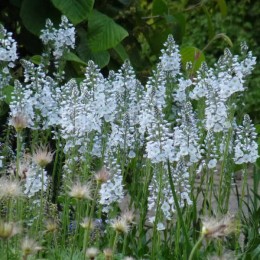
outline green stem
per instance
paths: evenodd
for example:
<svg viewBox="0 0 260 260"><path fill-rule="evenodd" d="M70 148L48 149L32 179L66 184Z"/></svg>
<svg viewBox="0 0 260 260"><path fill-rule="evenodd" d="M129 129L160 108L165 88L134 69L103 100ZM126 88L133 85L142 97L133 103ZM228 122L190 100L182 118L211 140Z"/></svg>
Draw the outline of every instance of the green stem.
<svg viewBox="0 0 260 260"><path fill-rule="evenodd" d="M112 248L113 255L114 257L116 250L117 242L119 233L117 232L116 232L113 244L113 250Z"/></svg>
<svg viewBox="0 0 260 260"><path fill-rule="evenodd" d="M146 164L147 166L145 174L145 182L143 186L143 189L140 189L141 192L138 195L138 201L142 202L141 203L140 211L140 219L138 227L138 231L139 239L143 239L143 236L145 232L144 228L147 212L147 207L148 189L149 185L152 175L153 175L152 170L152 169L148 160L147 159ZM138 251L140 251L142 246L142 243L139 243L138 246ZM138 183L136 180L136 188L138 184Z"/></svg>
<svg viewBox="0 0 260 260"><path fill-rule="evenodd" d="M56 148L54 164L52 174L52 184L53 182L52 191L52 197L53 195L55 202L56 200L57 194L56 194L58 189L60 185L61 176L61 172L59 168L57 173L57 171L59 160L60 159L61 161L60 154L60 134L58 137L57 145L56 143Z"/></svg>
<svg viewBox="0 0 260 260"><path fill-rule="evenodd" d="M245 188L247 183L248 177L248 171L246 165L245 163L243 171L244 175L243 180L241 194L241 196L239 204L239 209L240 213L241 213L243 202L245 195Z"/></svg>
<svg viewBox="0 0 260 260"><path fill-rule="evenodd" d="M156 245L158 241L158 232L157 227L159 215L160 202L161 198L162 188L162 175L163 173L161 168L160 166L159 177L159 190L157 198L156 207L156 211L155 220L153 224L152 244L152 254L151 259L156 259L156 251L157 253L156 247L157 249Z"/></svg>
<svg viewBox="0 0 260 260"><path fill-rule="evenodd" d="M195 259L194 258L196 252L199 248L204 238L204 235L201 235L200 237L192 249L192 250L188 259L189 260Z"/></svg>
<svg viewBox="0 0 260 260"><path fill-rule="evenodd" d="M17 140L16 155L16 177L17 181L19 179L20 165L21 149L22 144L22 140L21 140L22 138L21 131L17 131Z"/></svg>
<svg viewBox="0 0 260 260"><path fill-rule="evenodd" d="M222 212L221 206L222 206L224 199L225 195L223 198L223 180L225 177L224 175L226 166L226 162L228 158L228 154L229 150L230 141L232 134L232 128L230 128L227 135L225 149L223 159L221 166L220 179L219 185L218 198L218 212ZM228 187L229 189L232 187Z"/></svg>
<svg viewBox="0 0 260 260"><path fill-rule="evenodd" d="M7 260L9 260L9 242L7 238L6 243L6 252Z"/></svg>
<svg viewBox="0 0 260 260"><path fill-rule="evenodd" d="M127 242L127 234L124 235L123 248L123 252L122 250L123 255L125 255Z"/></svg>
<svg viewBox="0 0 260 260"><path fill-rule="evenodd" d="M169 180L171 188L174 201L175 204L178 217L178 219L180 222L182 228L184 232L184 236L188 250L189 251L191 247L187 231L183 218L183 216L181 210L179 206L179 204L177 196L173 182L170 167L170 163L168 159L168 172Z"/></svg>
<svg viewBox="0 0 260 260"><path fill-rule="evenodd" d="M44 168L41 168L41 188L40 205L40 210L38 219L37 224L37 228L36 226L37 231L41 230L42 226L43 215L44 203L43 204L44 197L43 199L44 195Z"/></svg>
<svg viewBox="0 0 260 260"><path fill-rule="evenodd" d="M97 184L96 187L94 194L94 197L93 198L91 207L89 217L91 220L94 219L94 212L97 199L98 191L100 187L100 184ZM89 242L89 235L90 227L89 227L85 229L84 233L83 248L83 252L85 252ZM88 217L88 206L86 211L87 215Z"/></svg>
<svg viewBox="0 0 260 260"><path fill-rule="evenodd" d="M78 242L77 239L78 241L79 233L78 235L79 231L79 224L81 216L81 205L80 200L77 200L76 203L76 227L74 239L72 254L73 254L75 249Z"/></svg>

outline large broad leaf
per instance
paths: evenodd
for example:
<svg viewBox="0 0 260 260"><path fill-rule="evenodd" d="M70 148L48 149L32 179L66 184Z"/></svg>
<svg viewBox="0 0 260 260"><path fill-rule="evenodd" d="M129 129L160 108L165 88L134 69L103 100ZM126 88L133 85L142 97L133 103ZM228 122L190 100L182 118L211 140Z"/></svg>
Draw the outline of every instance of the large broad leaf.
<svg viewBox="0 0 260 260"><path fill-rule="evenodd" d="M91 50L95 52L100 51L109 50L107 49L113 48L119 44L124 38L128 36L128 32L122 27L116 23L109 17L99 12L94 10L90 15L88 21L88 44Z"/></svg>
<svg viewBox="0 0 260 260"><path fill-rule="evenodd" d="M155 15L160 15L167 14L168 12L168 7L167 3L163 0L153 0L152 9L152 14Z"/></svg>
<svg viewBox="0 0 260 260"><path fill-rule="evenodd" d="M102 68L108 64L110 59L110 55L108 51L98 51L96 52L91 50L88 44L87 37L87 33L84 29L80 29L79 31L78 29L79 43L77 49L77 53L80 59L87 63L89 60L93 60L95 64L96 64L101 68Z"/></svg>
<svg viewBox="0 0 260 260"><path fill-rule="evenodd" d="M68 18L72 23L76 25L77 24L88 18L88 16L92 10L94 4L94 0L51 0L51 1L55 7L61 11L64 15L68 17Z"/></svg>
<svg viewBox="0 0 260 260"><path fill-rule="evenodd" d="M202 51L194 47L184 47L180 49L182 63L184 68L186 67L186 63L189 62L191 62L193 66L193 68L192 66L193 71L197 71L201 66L201 64L204 60L205 62L205 57Z"/></svg>
<svg viewBox="0 0 260 260"><path fill-rule="evenodd" d="M54 8L52 4L49 1L45 0L24 0L21 7L20 12L20 16L23 22L23 23L27 30L36 35L39 35L41 30L44 29L46 21L47 18L51 19L54 24L59 24L60 18L60 14L58 10Z"/></svg>

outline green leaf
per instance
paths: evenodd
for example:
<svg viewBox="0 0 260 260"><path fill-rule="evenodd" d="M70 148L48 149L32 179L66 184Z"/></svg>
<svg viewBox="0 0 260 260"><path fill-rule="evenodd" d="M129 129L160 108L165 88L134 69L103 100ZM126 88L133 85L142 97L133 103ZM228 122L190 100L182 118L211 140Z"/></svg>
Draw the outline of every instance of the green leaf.
<svg viewBox="0 0 260 260"><path fill-rule="evenodd" d="M43 58L39 55L35 55L31 57L30 60L31 62L37 65L39 65L41 63L42 59Z"/></svg>
<svg viewBox="0 0 260 260"><path fill-rule="evenodd" d="M202 7L205 14L206 14L208 27L208 36L210 40L214 35L214 28L212 22L212 16L209 12L205 5Z"/></svg>
<svg viewBox="0 0 260 260"><path fill-rule="evenodd" d="M260 134L260 124L256 124L255 126L257 134Z"/></svg>
<svg viewBox="0 0 260 260"><path fill-rule="evenodd" d="M77 49L77 54L78 54L80 59L87 63L89 60L93 60L100 68L102 68L108 64L110 59L110 55L108 51L100 51L96 52L91 50L88 44L87 37L87 32L84 30L82 29L78 31L79 39L79 43Z"/></svg>
<svg viewBox="0 0 260 260"><path fill-rule="evenodd" d="M185 69L187 61L188 62L192 62L193 66L193 71L197 71L200 67L202 62L205 61L205 57L202 51L198 49L195 47L182 47L180 51L183 68Z"/></svg>
<svg viewBox="0 0 260 260"><path fill-rule="evenodd" d="M181 13L172 13L174 14L166 15L164 17L167 23L167 26L172 30L171 34L173 35L176 42L180 44L182 41L183 36L185 35L186 25L186 21L185 16Z"/></svg>
<svg viewBox="0 0 260 260"><path fill-rule="evenodd" d="M216 39L221 38L229 44L231 48L233 45L233 44L231 40L227 35L223 33L220 33L216 35L215 36L214 38Z"/></svg>
<svg viewBox="0 0 260 260"><path fill-rule="evenodd" d="M66 61L70 61L78 63L82 65L87 66L87 63L85 62L81 59L75 54L71 52L69 52L65 54L64 58Z"/></svg>
<svg viewBox="0 0 260 260"><path fill-rule="evenodd" d="M167 14L168 12L168 8L167 3L163 0L153 0L152 13L154 15L160 15Z"/></svg>
<svg viewBox="0 0 260 260"><path fill-rule="evenodd" d="M2 92L5 97L4 101L8 104L10 104L11 100L11 96L14 89L14 87L10 85L6 86L5 86L2 91Z"/></svg>
<svg viewBox="0 0 260 260"><path fill-rule="evenodd" d="M4 116L4 117L8 114L9 108L8 104L6 102L2 101L0 101L0 118Z"/></svg>
<svg viewBox="0 0 260 260"><path fill-rule="evenodd" d="M88 24L88 44L90 48L93 52L104 51L108 49L116 47L124 38L128 36L128 32L122 27L116 23L111 18L106 15L94 10L89 17Z"/></svg>
<svg viewBox="0 0 260 260"><path fill-rule="evenodd" d="M115 47L114 48L115 51L123 62L127 59L129 59L129 57L125 49L122 44L119 44Z"/></svg>
<svg viewBox="0 0 260 260"><path fill-rule="evenodd" d="M217 0L218 5L220 9L222 17L226 17L227 13L227 8L226 1L224 0Z"/></svg>
<svg viewBox="0 0 260 260"><path fill-rule="evenodd" d="M67 16L70 21L75 25L87 19L93 8L94 2L94 0L51 0L51 1L56 8L60 10L63 14Z"/></svg>
<svg viewBox="0 0 260 260"><path fill-rule="evenodd" d="M41 30L44 29L46 21L47 18L51 19L54 24L59 24L60 18L60 14L57 9L54 8L52 4L48 1L44 0L40 1L41 0L24 0L21 7L20 12L20 16L22 20L24 25L28 31L36 35L39 35Z"/></svg>

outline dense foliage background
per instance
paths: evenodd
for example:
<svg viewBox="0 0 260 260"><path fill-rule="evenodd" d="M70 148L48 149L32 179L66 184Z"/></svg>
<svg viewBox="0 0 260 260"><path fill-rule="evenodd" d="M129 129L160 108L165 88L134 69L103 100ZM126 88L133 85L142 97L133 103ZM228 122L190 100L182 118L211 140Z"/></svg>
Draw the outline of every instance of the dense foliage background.
<svg viewBox="0 0 260 260"><path fill-rule="evenodd" d="M8 31L14 32L14 36L19 44L19 53L21 57L33 56L41 53L42 45L38 37L45 24L46 19L49 18L58 24L63 13L77 28L77 48L74 53L67 57L66 69L68 76L81 77L82 73L81 66L91 59L103 69L105 75L109 69L117 69L125 59L129 59L138 74L140 80L145 81L150 74L158 56L163 43L166 39L168 34L173 34L176 41L181 46L182 60L185 62L189 60L194 62L196 56L196 70L204 59L209 63L222 52L224 47L230 47L231 51L238 52L240 43L245 41L253 51L255 56L260 57L259 29L260 30L259 22L260 5L259 1L241 0L237 1L233 0L228 1L220 0L211 1L207 0L198 1L194 0L169 1L165 0L142 0L138 1L132 0L111 0L107 1L91 0L41 0L37 1L31 0L8 0L0 2L0 21ZM259 113L259 101L260 94L257 87L260 82L260 69L259 64L253 74L249 84L249 91L246 110L258 121L260 120ZM18 63L14 72L17 77L21 76L20 66Z"/></svg>

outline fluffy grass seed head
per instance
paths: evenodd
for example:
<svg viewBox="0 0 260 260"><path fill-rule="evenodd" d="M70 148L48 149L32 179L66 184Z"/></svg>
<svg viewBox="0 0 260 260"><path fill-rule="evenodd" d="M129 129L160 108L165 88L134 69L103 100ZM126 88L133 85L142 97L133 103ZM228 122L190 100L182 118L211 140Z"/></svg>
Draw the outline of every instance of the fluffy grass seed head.
<svg viewBox="0 0 260 260"><path fill-rule="evenodd" d="M214 218L206 218L202 220L202 234L207 238L223 238L229 235L229 234L234 233L237 229L237 221L236 221L234 216L231 215L227 215L220 219Z"/></svg>
<svg viewBox="0 0 260 260"><path fill-rule="evenodd" d="M95 228L95 224L93 220L91 218L85 217L81 223L80 224L83 229L87 229L92 230Z"/></svg>
<svg viewBox="0 0 260 260"><path fill-rule="evenodd" d="M31 157L28 153L24 153L22 157L19 161L19 168L17 172L17 162L15 161L11 162L8 168L7 167L7 171L10 176L14 176L14 177L18 175L20 179L26 179L28 173L31 165Z"/></svg>
<svg viewBox="0 0 260 260"><path fill-rule="evenodd" d="M28 126L28 121L26 116L21 112L16 115L11 117L9 123L11 125L15 128L16 132L20 132Z"/></svg>
<svg viewBox="0 0 260 260"><path fill-rule="evenodd" d="M112 260L113 254L113 250L110 248L105 248L103 251L104 255L106 260Z"/></svg>
<svg viewBox="0 0 260 260"><path fill-rule="evenodd" d="M126 256L123 260L136 260L134 258L130 256Z"/></svg>
<svg viewBox="0 0 260 260"><path fill-rule="evenodd" d="M94 260L97 256L99 254L99 250L98 249L94 247L91 247L86 250L86 255L90 260Z"/></svg>
<svg viewBox="0 0 260 260"><path fill-rule="evenodd" d="M129 224L134 224L135 215L134 215L133 211L129 210L126 211L125 211L121 214L121 218L127 220L125 221Z"/></svg>
<svg viewBox="0 0 260 260"><path fill-rule="evenodd" d="M225 253L220 256L218 255L211 255L206 259L209 260L234 260L238 259L233 251L229 251L227 252L223 252Z"/></svg>
<svg viewBox="0 0 260 260"><path fill-rule="evenodd" d="M107 182L109 180L110 174L108 170L104 167L102 169L98 171L95 175L95 179L98 184L101 184Z"/></svg>
<svg viewBox="0 0 260 260"><path fill-rule="evenodd" d="M38 165L42 168L44 168L50 163L51 163L53 158L54 152L51 152L49 147L47 146L41 145L37 147L36 148L33 153L32 157L32 161Z"/></svg>
<svg viewBox="0 0 260 260"><path fill-rule="evenodd" d="M39 245L35 240L27 237L26 237L22 240L21 247L23 256L27 257L27 256L35 254L39 251L42 250L42 247L40 246Z"/></svg>
<svg viewBox="0 0 260 260"><path fill-rule="evenodd" d="M48 219L45 224L46 229L45 232L48 233L53 233L57 232L58 228L58 222L53 219Z"/></svg>
<svg viewBox="0 0 260 260"><path fill-rule="evenodd" d="M77 182L73 184L70 188L70 190L68 194L71 197L79 200L88 199L92 199L91 192L91 188L90 183L85 184L81 184L78 180Z"/></svg>
<svg viewBox="0 0 260 260"><path fill-rule="evenodd" d="M19 181L15 180L11 180L5 177L1 177L0 180L0 199L7 198L21 198L23 195L22 188Z"/></svg>
<svg viewBox="0 0 260 260"><path fill-rule="evenodd" d="M125 218L120 217L120 218L114 220L111 225L114 230L119 233L127 234L128 233L130 228L128 223Z"/></svg>
<svg viewBox="0 0 260 260"><path fill-rule="evenodd" d="M2 239L6 240L21 232L21 228L17 223L11 222L3 222L1 219L0 221L0 239Z"/></svg>

